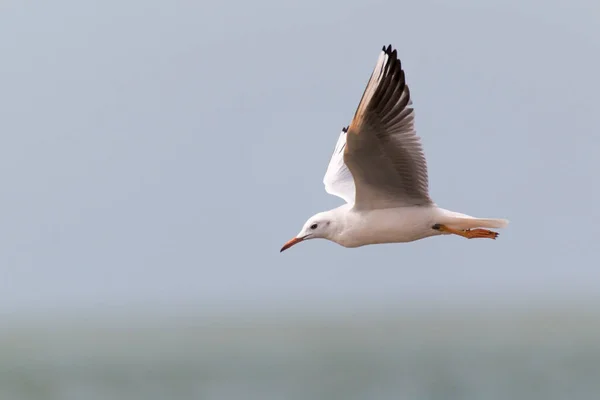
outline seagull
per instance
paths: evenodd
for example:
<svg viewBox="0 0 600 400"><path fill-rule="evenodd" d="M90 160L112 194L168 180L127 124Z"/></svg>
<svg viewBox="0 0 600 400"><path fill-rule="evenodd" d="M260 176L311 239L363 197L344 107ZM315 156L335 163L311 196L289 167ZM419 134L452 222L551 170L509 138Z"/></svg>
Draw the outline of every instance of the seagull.
<svg viewBox="0 0 600 400"><path fill-rule="evenodd" d="M457 235L467 239L480 238L497 239L498 233L484 228L504 228L509 224L506 219L478 218L438 207L430 198L426 160L419 137L416 133L414 123L414 112L404 72L396 50L391 45L383 47L351 123L341 131L324 178L325 191L345 200L346 204L334 209L316 214L307 220L298 235L290 240L281 248L281 252L296 244L310 239L323 238L348 248L353 248L373 244L410 242L438 235Z"/></svg>

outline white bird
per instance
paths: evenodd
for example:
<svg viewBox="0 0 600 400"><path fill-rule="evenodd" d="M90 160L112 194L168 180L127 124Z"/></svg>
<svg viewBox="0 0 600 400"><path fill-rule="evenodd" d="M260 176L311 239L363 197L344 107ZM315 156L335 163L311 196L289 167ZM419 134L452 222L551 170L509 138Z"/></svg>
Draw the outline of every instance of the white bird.
<svg viewBox="0 0 600 400"><path fill-rule="evenodd" d="M498 233L482 228L504 228L509 222L503 219L478 218L440 208L431 199L428 192L428 178L426 161L419 138L414 127L414 113L409 91L397 52L390 46L383 48L352 121L340 134L324 178L325 190L345 200L346 204L332 210L319 213L309 218L297 236L290 240L282 247L281 251L307 239L324 238L349 248L372 244L409 242L440 234L453 234L468 238L496 238Z"/></svg>

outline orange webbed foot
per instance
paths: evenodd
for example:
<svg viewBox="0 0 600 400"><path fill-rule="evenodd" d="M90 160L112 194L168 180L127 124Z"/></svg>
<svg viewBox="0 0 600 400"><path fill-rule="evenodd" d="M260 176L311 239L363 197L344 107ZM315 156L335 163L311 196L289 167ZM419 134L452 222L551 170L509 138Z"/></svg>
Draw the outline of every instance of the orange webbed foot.
<svg viewBox="0 0 600 400"><path fill-rule="evenodd" d="M447 234L454 234L468 239L481 238L487 238L495 240L499 235L499 233L485 229L478 228L476 229L459 230L447 227L446 225L440 224L435 224L431 228Z"/></svg>

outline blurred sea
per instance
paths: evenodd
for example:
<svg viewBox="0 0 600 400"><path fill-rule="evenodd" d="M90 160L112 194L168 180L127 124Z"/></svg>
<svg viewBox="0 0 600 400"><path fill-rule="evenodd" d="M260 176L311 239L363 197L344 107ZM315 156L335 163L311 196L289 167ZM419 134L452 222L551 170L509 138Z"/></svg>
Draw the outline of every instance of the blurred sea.
<svg viewBox="0 0 600 400"><path fill-rule="evenodd" d="M13 322L0 328L0 400L53 399L93 400L98 399L136 399L277 400L352 399L505 400L600 399L600 313L559 313L480 314L414 313L336 316L282 315L204 316L169 318L75 318L45 323L41 320Z"/></svg>

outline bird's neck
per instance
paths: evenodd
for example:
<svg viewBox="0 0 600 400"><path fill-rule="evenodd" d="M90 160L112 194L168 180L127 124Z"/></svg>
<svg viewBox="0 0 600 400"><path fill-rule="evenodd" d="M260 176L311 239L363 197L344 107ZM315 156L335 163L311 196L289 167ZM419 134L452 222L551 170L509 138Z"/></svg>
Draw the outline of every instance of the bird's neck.
<svg viewBox="0 0 600 400"><path fill-rule="evenodd" d="M346 204L326 212L333 223L327 239L337 243L343 246L347 246L346 242L349 234L359 221L356 214L352 209L351 205Z"/></svg>

